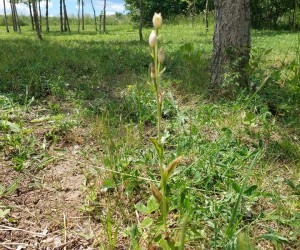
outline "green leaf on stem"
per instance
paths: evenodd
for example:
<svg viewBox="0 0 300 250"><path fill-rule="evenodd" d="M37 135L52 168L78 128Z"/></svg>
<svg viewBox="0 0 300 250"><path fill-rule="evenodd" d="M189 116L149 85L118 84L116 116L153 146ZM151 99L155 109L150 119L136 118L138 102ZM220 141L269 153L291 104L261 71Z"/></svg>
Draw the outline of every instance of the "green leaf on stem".
<svg viewBox="0 0 300 250"><path fill-rule="evenodd" d="M163 155L163 148L161 144L154 138L150 138L151 141L154 145L160 159L162 159Z"/></svg>

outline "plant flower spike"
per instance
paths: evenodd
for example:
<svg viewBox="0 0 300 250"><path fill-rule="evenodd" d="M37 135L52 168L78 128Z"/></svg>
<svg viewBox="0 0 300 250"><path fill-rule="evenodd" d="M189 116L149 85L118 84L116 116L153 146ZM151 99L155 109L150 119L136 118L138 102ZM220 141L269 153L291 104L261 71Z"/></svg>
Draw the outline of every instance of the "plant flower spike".
<svg viewBox="0 0 300 250"><path fill-rule="evenodd" d="M160 178L160 188L156 187L156 185L151 182L150 187L152 194L160 205L160 209L161 215L163 221L165 234L168 235L168 226L167 222L168 212L167 185L167 182L173 172L182 159L182 156L175 159L170 163L165 165L163 164L164 158L162 138L161 130L162 113L163 101L163 93L162 88L160 84L160 78L163 73L164 69L161 67L165 59L165 56L163 48L159 48L159 41L158 32L162 25L162 17L160 13L159 14L155 13L153 17L153 25L154 29L151 33L149 37L149 45L151 50L151 54L153 61L150 66L150 73L152 84L154 88L156 97L157 111L157 138L151 138L151 140L154 145L157 152L159 162Z"/></svg>
<svg viewBox="0 0 300 250"><path fill-rule="evenodd" d="M157 14L156 12L153 17L153 26L155 29L159 29L161 27L162 23L162 18L161 13Z"/></svg>

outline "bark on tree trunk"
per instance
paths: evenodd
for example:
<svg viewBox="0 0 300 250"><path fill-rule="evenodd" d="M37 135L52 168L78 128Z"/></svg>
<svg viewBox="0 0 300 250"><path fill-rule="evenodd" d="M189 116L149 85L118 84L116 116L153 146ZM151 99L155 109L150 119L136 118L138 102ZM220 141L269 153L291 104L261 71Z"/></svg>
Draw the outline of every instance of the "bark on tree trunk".
<svg viewBox="0 0 300 250"><path fill-rule="evenodd" d="M293 30L296 30L297 16L298 6L297 1L299 0L295 0L294 4L293 15Z"/></svg>
<svg viewBox="0 0 300 250"><path fill-rule="evenodd" d="M94 15L94 21L96 33L98 30L97 23L96 12L94 7L93 0L91 0L91 3Z"/></svg>
<svg viewBox="0 0 300 250"><path fill-rule="evenodd" d="M84 24L84 0L81 0L82 7L81 11L82 9L82 29L83 31L85 27Z"/></svg>
<svg viewBox="0 0 300 250"><path fill-rule="evenodd" d="M211 82L212 88L219 88L223 82L225 73L237 76L235 79L237 84L241 86L248 86L248 82L247 75L245 71L245 67L249 60L250 46L251 48L250 39L250 0L226 0L228 1L220 0L214 0L215 8L215 17L216 21L213 42L213 53L211 69Z"/></svg>
<svg viewBox="0 0 300 250"><path fill-rule="evenodd" d="M64 15L65 21L64 19L65 27L65 31L71 32L69 22L67 11L65 0L63 0Z"/></svg>
<svg viewBox="0 0 300 250"><path fill-rule="evenodd" d="M62 4L63 0L60 0L60 32L63 32L63 2Z"/></svg>
<svg viewBox="0 0 300 250"><path fill-rule="evenodd" d="M192 26L194 27L195 20L196 10L196 5L195 0L193 0L192 6L193 4L191 13L192 15Z"/></svg>
<svg viewBox="0 0 300 250"><path fill-rule="evenodd" d="M14 2L11 0L10 0L11 12L12 19L13 29L16 33L17 30L17 27L15 14L14 7Z"/></svg>
<svg viewBox="0 0 300 250"><path fill-rule="evenodd" d="M103 32L106 33L106 0L104 0L103 15Z"/></svg>
<svg viewBox="0 0 300 250"><path fill-rule="evenodd" d="M67 22L66 13L65 4L65 0L62 1L63 7L63 30L66 31L67 31Z"/></svg>
<svg viewBox="0 0 300 250"><path fill-rule="evenodd" d="M139 38L142 43L143 39L143 35L142 31L143 27L143 19L144 5L143 0L140 0L140 16L139 31Z"/></svg>
<svg viewBox="0 0 300 250"><path fill-rule="evenodd" d="M4 15L5 19L6 32L9 33L8 22L7 18L6 7L5 0L3 0Z"/></svg>
<svg viewBox="0 0 300 250"><path fill-rule="evenodd" d="M49 16L48 18L49 14L49 0L46 0L46 32L49 32Z"/></svg>
<svg viewBox="0 0 300 250"><path fill-rule="evenodd" d="M35 30L34 22L32 10L32 3L29 1L28 3L30 15L31 22L32 28L32 30Z"/></svg>
<svg viewBox="0 0 300 250"><path fill-rule="evenodd" d="M78 7L78 17L77 15L78 19L78 32L80 32L80 11L81 1L79 0L77 1Z"/></svg>
<svg viewBox="0 0 300 250"><path fill-rule="evenodd" d="M35 24L36 32L38 39L41 40L43 39L41 33L39 21L39 18L37 9L37 5L36 0L32 0L33 15Z"/></svg>
<svg viewBox="0 0 300 250"><path fill-rule="evenodd" d="M206 0L205 13L205 20L206 32L208 32L208 24L209 26L208 19L208 0Z"/></svg>
<svg viewBox="0 0 300 250"><path fill-rule="evenodd" d="M15 1L13 4L14 12L14 16L17 30L15 31L19 31L17 32L21 33L21 29L19 20L16 6L16 5Z"/></svg>
<svg viewBox="0 0 300 250"><path fill-rule="evenodd" d="M40 4L41 0L39 0L38 3L39 13L39 17L40 31L42 31L42 18L41 9L41 5Z"/></svg>

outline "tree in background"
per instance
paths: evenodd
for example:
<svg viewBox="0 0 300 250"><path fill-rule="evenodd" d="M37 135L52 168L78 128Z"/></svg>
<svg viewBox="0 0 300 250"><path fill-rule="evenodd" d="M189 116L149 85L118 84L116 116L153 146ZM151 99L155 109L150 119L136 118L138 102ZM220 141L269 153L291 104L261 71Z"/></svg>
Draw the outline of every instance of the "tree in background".
<svg viewBox="0 0 300 250"><path fill-rule="evenodd" d="M298 0L271 0L273 1L267 0L252 0L250 1L251 13L251 21L252 27L257 28L276 28L278 23L278 19L287 13L291 13L295 8L295 4L296 2L296 5Z"/></svg>
<svg viewBox="0 0 300 250"><path fill-rule="evenodd" d="M298 0L294 0L294 4L293 15L293 28L294 30L298 27L296 27L298 24L297 16L298 8Z"/></svg>
<svg viewBox="0 0 300 250"><path fill-rule="evenodd" d="M27 4L29 9L30 14L30 18L32 27L32 30L35 30L34 21L32 10L32 1L31 0L26 3L25 1L25 4Z"/></svg>
<svg viewBox="0 0 300 250"><path fill-rule="evenodd" d="M96 33L98 31L97 22L96 12L94 7L93 0L91 0L91 5L93 10L94 20L95 27Z"/></svg>
<svg viewBox="0 0 300 250"><path fill-rule="evenodd" d="M182 14L182 10L185 9L186 11L188 5L186 0L167 0L163 1L159 0L144 0L143 3L143 12L144 20L145 22L150 24L152 19L153 13L157 12L158 13L162 13L163 16L167 18L175 15ZM138 21L140 16L140 9L141 7L140 0L125 0L127 10L129 10L132 16L133 20Z"/></svg>
<svg viewBox="0 0 300 250"><path fill-rule="evenodd" d="M4 15L5 20L6 32L10 33L9 32L8 23L6 11L6 5L5 0L3 0Z"/></svg>
<svg viewBox="0 0 300 250"><path fill-rule="evenodd" d="M195 18L196 14L196 0L186 0L188 4L187 11L188 9L189 14L192 18L192 24L194 25Z"/></svg>
<svg viewBox="0 0 300 250"><path fill-rule="evenodd" d="M212 88L216 89L222 86L225 74L235 75L235 82L241 86L248 86L248 79L245 71L245 67L249 60L250 46L250 0L239 1L233 0L215 0L215 19L216 21L213 42L213 53L211 69L211 80Z"/></svg>
<svg viewBox="0 0 300 250"><path fill-rule="evenodd" d="M10 0L11 9L12 21L13 25L13 29L15 32L19 32L20 34L21 30L19 21L18 12L17 14L16 2L18 1L14 0Z"/></svg>
<svg viewBox="0 0 300 250"><path fill-rule="evenodd" d="M70 32L69 20L68 19L67 10L65 2L65 0L60 0L60 32L68 31ZM80 29L80 26L79 27Z"/></svg>
<svg viewBox="0 0 300 250"><path fill-rule="evenodd" d="M40 28L39 19L39 17L37 9L37 3L36 1L38 0L32 0L33 16L35 24L35 28L38 39L41 40L43 39L42 36Z"/></svg>
<svg viewBox="0 0 300 250"><path fill-rule="evenodd" d="M49 32L50 31L49 26L49 14L48 16L49 12L49 0L46 0L46 32Z"/></svg>
<svg viewBox="0 0 300 250"><path fill-rule="evenodd" d="M209 29L208 25L209 27L208 16L208 12L209 10L208 6L209 0L206 0L205 11L205 22L206 32L208 32L208 27Z"/></svg>
<svg viewBox="0 0 300 250"><path fill-rule="evenodd" d="M83 31L85 27L84 24L84 0L81 0L81 6L82 16L81 14L82 18L82 29Z"/></svg>
<svg viewBox="0 0 300 250"><path fill-rule="evenodd" d="M64 28L63 30L63 0L60 0L60 32L63 32Z"/></svg>
<svg viewBox="0 0 300 250"><path fill-rule="evenodd" d="M78 22L78 32L80 32L80 13L81 1L79 0L77 0L78 12L77 16Z"/></svg>
<svg viewBox="0 0 300 250"><path fill-rule="evenodd" d="M140 5L139 7L140 11L140 15L139 30L139 37L140 41L143 41L143 34L142 29L143 31L144 15L144 0L140 0Z"/></svg>
<svg viewBox="0 0 300 250"><path fill-rule="evenodd" d="M153 13L157 12L162 14L165 18L169 18L181 14L185 15L192 14L192 18L195 14L205 10L206 6L206 1L209 10L213 10L213 0L163 0L165 1L157 0L143 0L143 6L139 0L125 0L126 8L130 13L134 21L140 21L141 5L143 8L143 21L150 24L151 22Z"/></svg>
<svg viewBox="0 0 300 250"><path fill-rule="evenodd" d="M14 0L10 0L11 14L12 18L13 30L16 31L17 31L17 27L16 22L14 8Z"/></svg>
<svg viewBox="0 0 300 250"><path fill-rule="evenodd" d="M104 0L103 13L103 32L106 33L106 0Z"/></svg>
<svg viewBox="0 0 300 250"><path fill-rule="evenodd" d="M42 18L41 7L41 3L40 5L41 1L42 0L38 0L38 6L39 18L40 30L42 33Z"/></svg>
<svg viewBox="0 0 300 250"><path fill-rule="evenodd" d="M63 0L63 11L64 17L63 15L64 19L64 31L68 31L71 32L69 22L67 11L65 0Z"/></svg>

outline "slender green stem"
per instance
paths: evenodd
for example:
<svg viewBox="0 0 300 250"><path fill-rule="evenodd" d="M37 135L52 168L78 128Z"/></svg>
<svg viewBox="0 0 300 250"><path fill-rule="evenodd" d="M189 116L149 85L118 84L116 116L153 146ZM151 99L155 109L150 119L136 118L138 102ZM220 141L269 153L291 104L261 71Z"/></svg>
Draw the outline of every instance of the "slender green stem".
<svg viewBox="0 0 300 250"><path fill-rule="evenodd" d="M158 59L158 45L157 42L154 48L154 67L155 71L154 82L156 92L157 112L157 125L158 139L158 143L162 146L161 124L162 116L162 95L160 87L160 63ZM164 173L163 164L163 156L159 156L159 167L161 175L161 182L162 200L161 209L163 221L164 223L165 231L167 231L167 208L166 187L166 178ZM156 32L156 36L158 37L158 28L154 31Z"/></svg>

